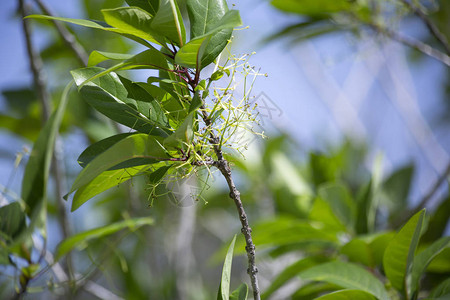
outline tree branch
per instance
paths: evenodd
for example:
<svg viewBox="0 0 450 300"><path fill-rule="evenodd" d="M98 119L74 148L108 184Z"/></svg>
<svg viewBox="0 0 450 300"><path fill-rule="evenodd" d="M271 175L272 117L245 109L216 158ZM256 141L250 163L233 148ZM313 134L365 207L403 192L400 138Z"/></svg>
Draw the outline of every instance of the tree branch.
<svg viewBox="0 0 450 300"><path fill-rule="evenodd" d="M366 24L371 28L377 32L381 33L394 40L410 47L438 60L446 65L450 67L450 56L438 50L427 44L409 37L401 35L401 34L392 30L380 26L375 24Z"/></svg>
<svg viewBox="0 0 450 300"><path fill-rule="evenodd" d="M399 0L406 6L417 16L424 22L430 32L435 38L444 48L445 49L447 54L450 54L450 46L448 43L447 39L444 34L442 34L436 26L420 8L415 6L414 4L409 2L406 0Z"/></svg>
<svg viewBox="0 0 450 300"><path fill-rule="evenodd" d="M82 46L78 42L73 34L63 25L59 22L55 21L52 21L56 29L63 40L67 47L73 51L77 59L81 65L86 66L88 63L88 56L86 52ZM49 16L54 16L51 11L49 7L44 4L41 0L34 0L42 11L44 13Z"/></svg>
<svg viewBox="0 0 450 300"><path fill-rule="evenodd" d="M31 30L28 19L24 19L28 14L29 9L24 0L19 0L19 10L22 17L22 24L26 45L30 68L33 75L34 84L42 109L42 123L44 124L48 120L51 113L51 98L47 89L46 78L44 73L42 60L40 56L33 46L31 36ZM68 217L65 208L65 204L62 197L63 196L62 187L63 175L59 147L55 147L55 152L52 158L52 174L55 181L55 187L56 203L58 210L58 216L62 229L63 238L67 238L71 233L70 225L68 221ZM68 256L66 261L68 270L70 271L72 263L71 262L70 256Z"/></svg>
<svg viewBox="0 0 450 300"><path fill-rule="evenodd" d="M428 192L417 205L413 208L409 210L395 222L395 226L400 225L404 223L415 214L419 212L420 210L424 208L433 197L439 188L446 180L450 175L450 163L448 163L447 167L443 174L438 178Z"/></svg>
<svg viewBox="0 0 450 300"><path fill-rule="evenodd" d="M237 189L232 177L232 173L228 161L224 158L223 153L219 146L219 140L212 131L210 134L210 142L213 146L217 157L217 161L215 161L211 164L217 167L225 178L230 192L229 195L233 200L238 211L240 221L242 226L241 231L245 238L246 244L245 249L247 253L248 263L248 267L247 272L250 277L253 292L254 300L260 300L260 293L257 275L258 271L255 261L255 250L256 248L252 240L252 236L251 234L252 230L249 225L247 216L240 198L240 193ZM209 127L212 125L203 105L201 107L202 116L205 123Z"/></svg>

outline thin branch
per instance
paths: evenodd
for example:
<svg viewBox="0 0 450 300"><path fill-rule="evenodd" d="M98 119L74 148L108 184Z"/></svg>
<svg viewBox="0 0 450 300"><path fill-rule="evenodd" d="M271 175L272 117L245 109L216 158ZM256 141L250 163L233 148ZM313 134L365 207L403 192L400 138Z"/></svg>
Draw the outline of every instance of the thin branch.
<svg viewBox="0 0 450 300"><path fill-rule="evenodd" d="M88 56L86 52L82 46L78 42L73 34L63 25L59 22L55 21L52 21L56 29L63 40L67 47L72 50L80 64L86 66L88 62ZM35 1L42 11L44 13L49 16L54 16L48 6L40 0L35 0Z"/></svg>
<svg viewBox="0 0 450 300"><path fill-rule="evenodd" d="M439 177L429 191L423 198L419 204L412 210L412 214L413 214L419 211L428 204L428 202L432 199L434 195L442 184L443 184L450 175L450 162L443 174Z"/></svg>
<svg viewBox="0 0 450 300"><path fill-rule="evenodd" d="M450 163L448 163L447 167L443 174L438 178L428 192L422 199L414 208L407 211L404 215L399 218L397 218L398 221L394 223L395 226L400 225L404 223L415 214L417 213L426 206L433 197L438 190L441 185L445 182L450 175Z"/></svg>
<svg viewBox="0 0 450 300"><path fill-rule="evenodd" d="M38 98L41 103L42 109L42 122L45 123L49 118L51 111L51 98L47 89L46 78L44 73L42 60L40 56L33 46L31 36L31 30L28 19L24 19L28 14L29 9L24 0L19 0L19 10L22 17L22 23L26 44L30 67L33 75L34 84L38 94ZM63 238L67 238L71 233L70 225L68 221L68 217L63 200L62 186L63 176L61 160L59 148L54 146L55 152L52 158L52 173L55 183L56 204L58 209L58 217L62 228ZM66 261L68 270L70 271L72 265L70 256L68 256Z"/></svg>
<svg viewBox="0 0 450 300"><path fill-rule="evenodd" d="M23 19L22 24L26 43L26 47L29 60L29 64L33 75L34 85L36 89L42 108L42 122L44 123L49 118L51 109L50 108L50 96L46 88L46 79L45 75L43 71L43 63L41 58L36 51L33 46L31 39L31 30L28 19ZM29 8L25 5L24 0L19 0L19 10L22 18L25 18L28 14Z"/></svg>
<svg viewBox="0 0 450 300"><path fill-rule="evenodd" d="M394 31L387 28L384 28L378 25L372 24L366 24L371 28L377 32L381 33L394 40L410 47L438 60L446 65L450 67L450 56L438 50L427 44L409 37L401 35L400 33Z"/></svg>
<svg viewBox="0 0 450 300"><path fill-rule="evenodd" d="M445 49L448 55L449 53L450 55L450 46L444 34L442 34L436 26L420 8L415 6L414 4L409 2L406 0L399 0L406 6L417 16L424 22L430 32L435 38Z"/></svg>
<svg viewBox="0 0 450 300"><path fill-rule="evenodd" d="M240 198L240 193L237 189L233 179L231 169L227 160L224 158L223 153L219 146L219 140L212 131L210 134L210 143L214 148L218 160L213 163L220 171L225 178L227 182L230 193L229 194L230 198L232 198L237 208L240 221L242 226L241 231L245 238L246 244L245 249L247 253L248 263L248 267L247 272L250 277L254 298L254 300L260 300L260 293L257 275L258 271L255 261L255 246L252 240L252 236L251 234L252 230L249 225L247 216ZM208 116L203 105L202 104L201 109L203 119L206 125L209 127L211 126L211 120Z"/></svg>

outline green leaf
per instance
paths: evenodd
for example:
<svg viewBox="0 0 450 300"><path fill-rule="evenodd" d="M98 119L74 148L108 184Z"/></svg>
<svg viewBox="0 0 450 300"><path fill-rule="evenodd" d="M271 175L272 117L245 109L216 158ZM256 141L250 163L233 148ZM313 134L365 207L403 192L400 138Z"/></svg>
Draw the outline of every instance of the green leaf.
<svg viewBox="0 0 450 300"><path fill-rule="evenodd" d="M48 20L61 21L90 28L99 29L106 31L117 33L123 36L131 39L147 47L153 47L148 42L143 39L133 34L137 32L134 30L130 32L122 29L110 27L109 25L103 22L79 19L68 18L48 16L42 15L30 15L25 18L43 19Z"/></svg>
<svg viewBox="0 0 450 300"><path fill-rule="evenodd" d="M304 280L323 281L337 285L347 289L357 289L371 294L381 300L388 300L389 297L382 282L373 275L358 265L346 262L334 261L313 267L302 272L298 275Z"/></svg>
<svg viewBox="0 0 450 300"><path fill-rule="evenodd" d="M170 158L166 150L162 146L156 137L143 134L133 134L119 141L102 153L94 158L80 173L73 184L69 194L82 187L88 184L103 172L115 167L119 164L134 159L146 159L141 163L146 164L155 163ZM122 166L122 168L126 168L128 166Z"/></svg>
<svg viewBox="0 0 450 300"><path fill-rule="evenodd" d="M181 125L176 130L174 133L165 139L163 144L168 146L177 147L181 146L185 144L189 144L192 140L194 136L193 125L194 127L194 116L195 112L191 112L185 119Z"/></svg>
<svg viewBox="0 0 450 300"><path fill-rule="evenodd" d="M203 105L203 102L200 96L199 91L196 91L193 96L191 104L189 108L189 113L195 111Z"/></svg>
<svg viewBox="0 0 450 300"><path fill-rule="evenodd" d="M348 10L352 4L345 0L335 0L331 1L325 0L305 0L301 1L295 0L272 0L271 4L275 7L281 10L288 12L313 16L318 16L326 14L335 13Z"/></svg>
<svg viewBox="0 0 450 300"><path fill-rule="evenodd" d="M218 293L217 300L228 300L229 298L230 287L231 271L233 255L234 248L236 239L236 234L233 238L231 243L228 249L225 260L223 266L222 275Z"/></svg>
<svg viewBox="0 0 450 300"><path fill-rule="evenodd" d="M361 300L375 300L376 298L372 295L371 294L364 291L347 289L348 290L342 290L323 295L317 298L314 299L317 300L352 300L356 299Z"/></svg>
<svg viewBox="0 0 450 300"><path fill-rule="evenodd" d="M137 133L121 133L107 138L99 141L89 146L82 152L78 158L78 162L83 169L89 163L96 157L111 147L118 142L131 135L135 134Z"/></svg>
<svg viewBox="0 0 450 300"><path fill-rule="evenodd" d="M261 296L264 300L270 296L283 285L302 271L327 261L327 258L319 256L311 256L306 258L305 258L298 261L284 269L282 272L273 279L271 284Z"/></svg>
<svg viewBox="0 0 450 300"><path fill-rule="evenodd" d="M153 225L153 219L147 217L143 218L130 219L86 231L76 234L66 239L59 244L56 250L55 260L57 261L65 255L76 247L85 247L87 242L93 239L97 239L105 236L113 234L123 229L128 228L133 231L145 225Z"/></svg>
<svg viewBox="0 0 450 300"><path fill-rule="evenodd" d="M152 15L146 11L140 8L136 7L118 7L120 8L108 9L104 9L101 11L107 24L119 29L124 33L130 34L143 39L161 45L165 45L164 40L158 33L153 30L151 25L152 21Z"/></svg>
<svg viewBox="0 0 450 300"><path fill-rule="evenodd" d="M339 219L337 215L333 210L330 203L326 201L319 197L315 199L311 209L309 213L309 219L314 220L320 222L325 225L329 228L334 232L346 232L347 229L344 223Z"/></svg>
<svg viewBox="0 0 450 300"><path fill-rule="evenodd" d="M95 50L95 51L91 52L88 62L88 67L96 66L98 64L104 61L109 60L118 60L122 61L127 60L133 57L131 54L115 53L99 51Z"/></svg>
<svg viewBox="0 0 450 300"><path fill-rule="evenodd" d="M364 234L373 231L375 222L376 209L373 205L373 197L372 184L372 180L366 185L365 185L359 193L357 199L357 209L355 229L357 234Z"/></svg>
<svg viewBox="0 0 450 300"><path fill-rule="evenodd" d="M350 261L360 263L366 266L373 267L375 264L372 252L369 244L362 240L357 238L355 238L346 244L341 248L340 253L347 256Z"/></svg>
<svg viewBox="0 0 450 300"><path fill-rule="evenodd" d="M450 277L442 282L435 288L433 290L430 294L430 298L435 299L442 299L441 297L443 297L447 296L447 298L443 298L445 299L448 299L449 294L450 296Z"/></svg>
<svg viewBox="0 0 450 300"><path fill-rule="evenodd" d="M155 31L180 47L183 46L186 40L186 36L184 24L177 3L173 0L160 0L159 8L153 19L151 23L151 28Z"/></svg>
<svg viewBox="0 0 450 300"><path fill-rule="evenodd" d="M68 99L68 94L72 85L72 81L64 90L58 107L45 124L36 141L33 146L28 162L25 168L25 172L23 178L21 196L26 205L26 213L30 218L30 222L27 228L28 232L23 235L31 234L36 227L40 229L42 234L45 235L46 211L46 191L54 145L62 119L64 114Z"/></svg>
<svg viewBox="0 0 450 300"><path fill-rule="evenodd" d="M180 48L175 57L175 62L180 65L191 68L201 69L206 66L205 61L205 56L212 56L208 51L209 45L214 40L221 30L228 29L232 30L235 27L242 25L242 22L238 11L233 10L227 12L215 25L210 31L203 35L195 38L190 41L182 47ZM212 62L220 53L219 51L217 54L208 64ZM215 55L217 49L213 49Z"/></svg>
<svg viewBox="0 0 450 300"><path fill-rule="evenodd" d="M425 211L424 209L411 218L407 223L394 237L387 247L384 254L383 263L384 270L387 277L390 281L393 287L401 291L407 292L407 279L411 272L414 256L420 237Z"/></svg>
<svg viewBox="0 0 450 300"><path fill-rule="evenodd" d="M167 136L167 133L156 126L153 121L147 118L136 109L136 101L132 99L128 98L128 92L116 74L112 72L104 76L91 81L87 83L80 89L80 93L87 103L106 116L115 121L141 132L155 134L153 135ZM104 69L96 67L91 67L70 71L77 85L80 85L97 74Z"/></svg>
<svg viewBox="0 0 450 300"><path fill-rule="evenodd" d="M384 181L382 185L382 189L387 199L387 203L390 210L389 212L390 214L389 216L391 220L396 219L399 213L403 212L408 203L408 197L413 176L414 172L414 165L408 165L395 171Z"/></svg>
<svg viewBox="0 0 450 300"><path fill-rule="evenodd" d="M194 39L190 41L182 47L179 50L175 56L175 63L182 66L189 68L194 68L200 70L201 68L201 59L211 38L211 34L203 37Z"/></svg>
<svg viewBox="0 0 450 300"><path fill-rule="evenodd" d="M344 225L346 225L347 229L351 231L353 230L356 220L356 211L355 202L353 201L350 193L346 187L342 185L332 183L328 183L320 186L318 193L322 199L326 201L330 205L332 209L335 214Z"/></svg>
<svg viewBox="0 0 450 300"><path fill-rule="evenodd" d="M430 217L428 223L428 227L421 240L422 243L430 243L438 239L443 236L448 224L450 220L450 195L447 195L445 199L441 203L438 207L436 207L433 213Z"/></svg>
<svg viewBox="0 0 450 300"><path fill-rule="evenodd" d="M141 8L145 10L151 14L153 16L155 15L158 10L159 4L159 0L126 0L127 4L130 6L136 6Z"/></svg>
<svg viewBox="0 0 450 300"><path fill-rule="evenodd" d="M7 205L0 207L0 233L7 238L6 243L8 244L12 241L23 231L26 226L25 215L19 203L18 202L14 202ZM0 237L0 245L3 243Z"/></svg>
<svg viewBox="0 0 450 300"><path fill-rule="evenodd" d="M154 125L159 127L168 129L170 126L168 119L159 102L154 99L148 91L137 84L132 82L124 77L120 77L121 82L123 83L128 92L129 98L136 100L133 104L138 111L149 119Z"/></svg>
<svg viewBox="0 0 450 300"><path fill-rule="evenodd" d="M450 247L450 237L443 237L435 242L424 250L416 255L414 259L411 274L411 278L410 289L409 294L412 295L418 291L420 278L422 274L433 259L445 249Z"/></svg>
<svg viewBox="0 0 450 300"><path fill-rule="evenodd" d="M191 32L191 39L195 39L211 32L218 27L217 25L222 19L228 11L226 0L187 0L186 3L191 26L190 30ZM234 29L225 27L213 35L209 42L201 61L202 67L205 67L214 61L218 55L222 52L231 37L232 31ZM232 27L240 26L242 24L240 23Z"/></svg>
<svg viewBox="0 0 450 300"><path fill-rule="evenodd" d="M152 184L157 184L163 179L165 175L172 166L168 165L170 166L163 166L159 168L150 174L149 173L148 180L151 185Z"/></svg>
<svg viewBox="0 0 450 300"><path fill-rule="evenodd" d="M167 68L167 61L168 57L164 56L161 52L152 47L144 51L135 55L130 58L115 65L107 69L104 69L88 78L84 81L78 84L77 84L79 89L81 88L89 82L108 74L114 71L126 70L137 69L163 69Z"/></svg>
<svg viewBox="0 0 450 300"><path fill-rule="evenodd" d="M149 168L149 165L143 165L139 166L122 169L118 169L110 170L105 171L99 175L87 184L78 188L73 198L71 210L72 212L78 209L79 207L90 199L99 194L132 178L139 175Z"/></svg>
<svg viewBox="0 0 450 300"><path fill-rule="evenodd" d="M243 283L237 289L232 292L229 299L232 300L247 300L248 294L248 288L247 284Z"/></svg>

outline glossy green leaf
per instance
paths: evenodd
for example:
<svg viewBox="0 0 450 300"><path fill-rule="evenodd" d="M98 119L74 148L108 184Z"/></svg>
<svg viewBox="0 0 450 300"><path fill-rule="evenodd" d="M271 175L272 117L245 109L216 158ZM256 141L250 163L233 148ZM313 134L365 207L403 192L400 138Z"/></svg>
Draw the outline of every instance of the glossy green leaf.
<svg viewBox="0 0 450 300"><path fill-rule="evenodd" d="M190 22L191 40L205 35L215 29L222 18L228 11L226 0L188 0L186 1ZM205 54L203 55L201 65L204 67L213 62L226 46L232 34L232 28L223 28L212 36L205 50Z"/></svg>
<svg viewBox="0 0 450 300"><path fill-rule="evenodd" d="M73 198L71 209L72 212L76 210L83 204L95 196L132 178L135 176L137 176L149 168L149 165L143 165L123 169L119 169L109 170L105 171L93 179L92 181L85 185L78 188Z"/></svg>
<svg viewBox="0 0 450 300"><path fill-rule="evenodd" d="M160 103L148 93L148 91L137 84L123 77L120 77L121 82L123 83L128 92L128 97L135 100L136 109L154 123L154 125L163 128L170 128L169 122L165 112L161 107Z"/></svg>
<svg viewBox="0 0 450 300"><path fill-rule="evenodd" d="M243 283L237 289L232 292L229 299L232 300L247 300L248 294L248 288L247 284Z"/></svg>
<svg viewBox="0 0 450 300"><path fill-rule="evenodd" d="M90 28L99 29L106 31L117 33L121 35L131 39L147 47L153 47L148 42L137 36L133 34L137 32L133 30L131 32L121 29L112 27L104 22L87 20L79 19L68 18L48 16L42 15L30 15L25 18L43 19L48 20L60 21L65 22Z"/></svg>
<svg viewBox="0 0 450 300"><path fill-rule="evenodd" d="M115 121L141 132L164 136L168 134L156 126L154 122L146 117L136 109L137 105L135 100L128 98L128 92L119 78L114 72L109 74L91 81L87 83L80 89L80 93L87 103L103 114ZM89 67L70 71L77 85L80 85L100 72L105 69L94 67Z"/></svg>
<svg viewBox="0 0 450 300"><path fill-rule="evenodd" d="M323 281L337 285L347 289L357 289L371 294L381 300L388 300L389 298L383 284L380 280L360 266L351 263L338 261L334 261L313 267L302 272L298 275L304 280Z"/></svg>
<svg viewBox="0 0 450 300"><path fill-rule="evenodd" d="M231 30L235 27L242 25L242 22L238 11L233 10L228 12L219 20L214 24L214 28L210 26L210 30L203 35L195 38L190 41L187 44L180 48L175 57L175 61L176 63L189 68L194 68L201 69L211 62L221 53L217 51L217 46L212 49L209 45L213 43L217 40L217 36L220 35L221 30ZM207 51L214 51L211 53Z"/></svg>
<svg viewBox="0 0 450 300"><path fill-rule="evenodd" d="M0 246L3 241L6 241L7 244L12 241L23 231L26 226L25 215L19 203L18 202L14 202L1 207L0 208L0 232L4 238L6 239L2 241L0 236Z"/></svg>
<svg viewBox="0 0 450 300"><path fill-rule="evenodd" d="M130 219L115 223L105 226L93 229L76 234L62 241L58 246L56 250L55 260L57 261L65 255L76 247L85 247L88 241L93 239L97 239L105 236L113 234L123 229L128 228L133 231L145 225L153 225L153 219L147 217L143 218Z"/></svg>
<svg viewBox="0 0 450 300"><path fill-rule="evenodd" d="M164 39L158 33L153 30L151 26L153 16L148 12L140 8L136 7L118 7L120 8L108 9L104 9L101 11L107 24L119 29L123 32L164 46Z"/></svg>
<svg viewBox="0 0 450 300"><path fill-rule="evenodd" d="M211 38L211 34L203 37L194 39L190 41L182 47L179 50L175 56L175 63L182 66L189 68L201 69L201 59Z"/></svg>
<svg viewBox="0 0 450 300"><path fill-rule="evenodd" d="M22 187L21 196L26 205L26 212L30 219L30 223L26 230L31 234L35 227L39 228L44 236L45 234L46 212L46 191L54 145L58 132L67 104L69 91L73 83L69 83L64 91L57 109L50 117L47 121L34 144L28 160L22 182Z"/></svg>
<svg viewBox="0 0 450 300"><path fill-rule="evenodd" d="M372 295L371 294L364 291L359 290L345 289L347 290L342 290L323 295L317 298L314 299L319 300L356 300L354 299L363 300L376 300L376 298Z"/></svg>
<svg viewBox="0 0 450 300"><path fill-rule="evenodd" d="M171 158L156 137L143 134L133 134L121 140L94 158L80 173L73 184L69 194L82 187L88 184L102 173L122 163L136 158L147 159L146 164L154 163ZM128 166L122 166L122 168L126 168Z"/></svg>
<svg viewBox="0 0 450 300"><path fill-rule="evenodd" d="M425 211L424 209L411 218L395 236L387 247L384 254L383 263L384 270L387 277L390 281L393 287L401 291L405 291L407 284L406 280L411 272L414 256L420 237Z"/></svg>
<svg viewBox="0 0 450 300"><path fill-rule="evenodd" d="M99 51L95 50L89 55L88 66L88 67L95 66L98 64L107 60L118 60L122 61L127 60L133 57L131 54L115 53Z"/></svg>
<svg viewBox="0 0 450 300"><path fill-rule="evenodd" d="M236 238L236 234L233 238L231 243L228 249L224 263L222 273L221 280L218 292L217 300L227 300L229 299L230 291L231 269L232 265L233 254Z"/></svg>
<svg viewBox="0 0 450 300"><path fill-rule="evenodd" d="M89 163L96 157L111 147L118 142L127 137L137 133L121 133L107 138L99 141L87 147L80 155L77 160L81 167L85 167Z"/></svg>
<svg viewBox="0 0 450 300"><path fill-rule="evenodd" d="M152 47L140 53L135 55L130 58L115 65L107 69L104 69L88 78L84 81L78 84L79 89L89 82L108 74L114 71L126 70L137 69L165 69L167 65L166 61L167 57L166 57L159 51Z"/></svg>
<svg viewBox="0 0 450 300"><path fill-rule="evenodd" d="M416 255L413 262L410 281L409 288L409 295L411 295L418 291L419 285L419 281L423 273L432 260L445 249L450 247L450 237L444 237L434 242L424 250Z"/></svg>
<svg viewBox="0 0 450 300"><path fill-rule="evenodd" d="M278 275L273 279L270 285L262 295L261 295L264 300L273 294L273 293L286 283L293 278L302 271L327 261L327 258L319 256L312 256L302 259L287 267Z"/></svg>
<svg viewBox="0 0 450 300"><path fill-rule="evenodd" d="M126 1L129 5L130 6L134 6L139 7L145 10L151 14L153 16L155 15L158 10L159 6L159 0L126 0Z"/></svg>
<svg viewBox="0 0 450 300"><path fill-rule="evenodd" d="M180 47L184 45L186 41L186 36L184 24L177 3L173 0L160 0L159 8L153 19L151 23L151 28L159 34L168 38L170 42L172 42Z"/></svg>

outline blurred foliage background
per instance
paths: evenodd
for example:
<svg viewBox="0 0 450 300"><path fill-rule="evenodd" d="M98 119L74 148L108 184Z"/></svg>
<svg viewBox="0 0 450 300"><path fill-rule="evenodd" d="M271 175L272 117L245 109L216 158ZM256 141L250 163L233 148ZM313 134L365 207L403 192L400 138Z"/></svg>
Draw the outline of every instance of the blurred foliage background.
<svg viewBox="0 0 450 300"><path fill-rule="evenodd" d="M388 240L408 218L425 206L429 207L427 223L419 249L448 234L450 203L447 186L449 169L449 67L450 1L356 0L274 0L263 4L236 2L245 20L254 21L252 6L266 14L250 24L250 29L235 32L232 51L252 51L252 47L260 49L263 54L255 57L255 64L266 72L265 63L270 59L269 78L255 85L255 96L261 91L270 95L255 98L259 106L259 129L264 129L268 139L246 137L249 148L243 155L230 156L253 230L262 290L265 297L273 299L311 299L323 292L339 289L334 284L306 285L295 275L307 266L338 258L375 268L379 265ZM63 278L65 263L42 274L32 281L29 299L56 299L72 288L74 299L214 299L219 281L221 264L230 240L241 228L222 179L210 181L200 200L186 198L180 203L164 197L156 199L151 207L146 179L137 179L103 193L75 213L61 213L56 200L64 194L79 170L75 160L85 146L122 130L95 112L75 93L71 93L55 154L60 165L60 177L53 170L48 188L49 234L46 247L51 253L64 236L131 217L152 216L154 224L132 232L127 231L90 241L72 254L74 279ZM3 87L0 120L2 146L1 201L2 205L16 200L30 144L35 141L42 126L43 106L33 85L28 83L22 86ZM69 70L84 65L86 53L94 49L107 49L111 52L137 51L123 39L102 32L63 25L80 49L78 54L64 42L52 22L32 21L33 38L40 37L38 51L42 59L52 108L56 107L64 87L70 79ZM430 290L450 275L450 253L448 248L440 253L428 267L424 290ZM123 0L76 1L80 11L70 17L101 19L100 9L121 6ZM277 89L289 90L281 82L292 84L299 66L315 96L306 101L307 94L295 97ZM0 267L0 298L10 298L17 282L17 270L5 264ZM246 280L243 240L238 237L231 286ZM403 137L398 125L383 117L385 103L373 103L379 93L389 98L409 136ZM350 49L344 59L348 64L334 69L328 66L325 56L343 44ZM443 75L431 86L401 82L405 77L418 75L423 70ZM318 127L307 123L319 111L313 106L297 112L301 101L321 102L328 114L317 117ZM38 0L25 3L31 13L53 13L52 4ZM392 131L393 136L373 138L379 127ZM268 30L257 26L262 22L274 22L273 30ZM258 33L258 43L245 42L254 31ZM396 150L383 145L404 143L404 147ZM277 63L283 52L289 54L286 62ZM269 56L275 44L280 50L277 56ZM362 76L360 63L371 76ZM271 111L288 119L271 117ZM426 94L436 100L427 104ZM13 16L20 27L18 11ZM361 76L361 81L344 80ZM23 149L6 145L24 145ZM310 135L296 134L310 130Z"/></svg>

